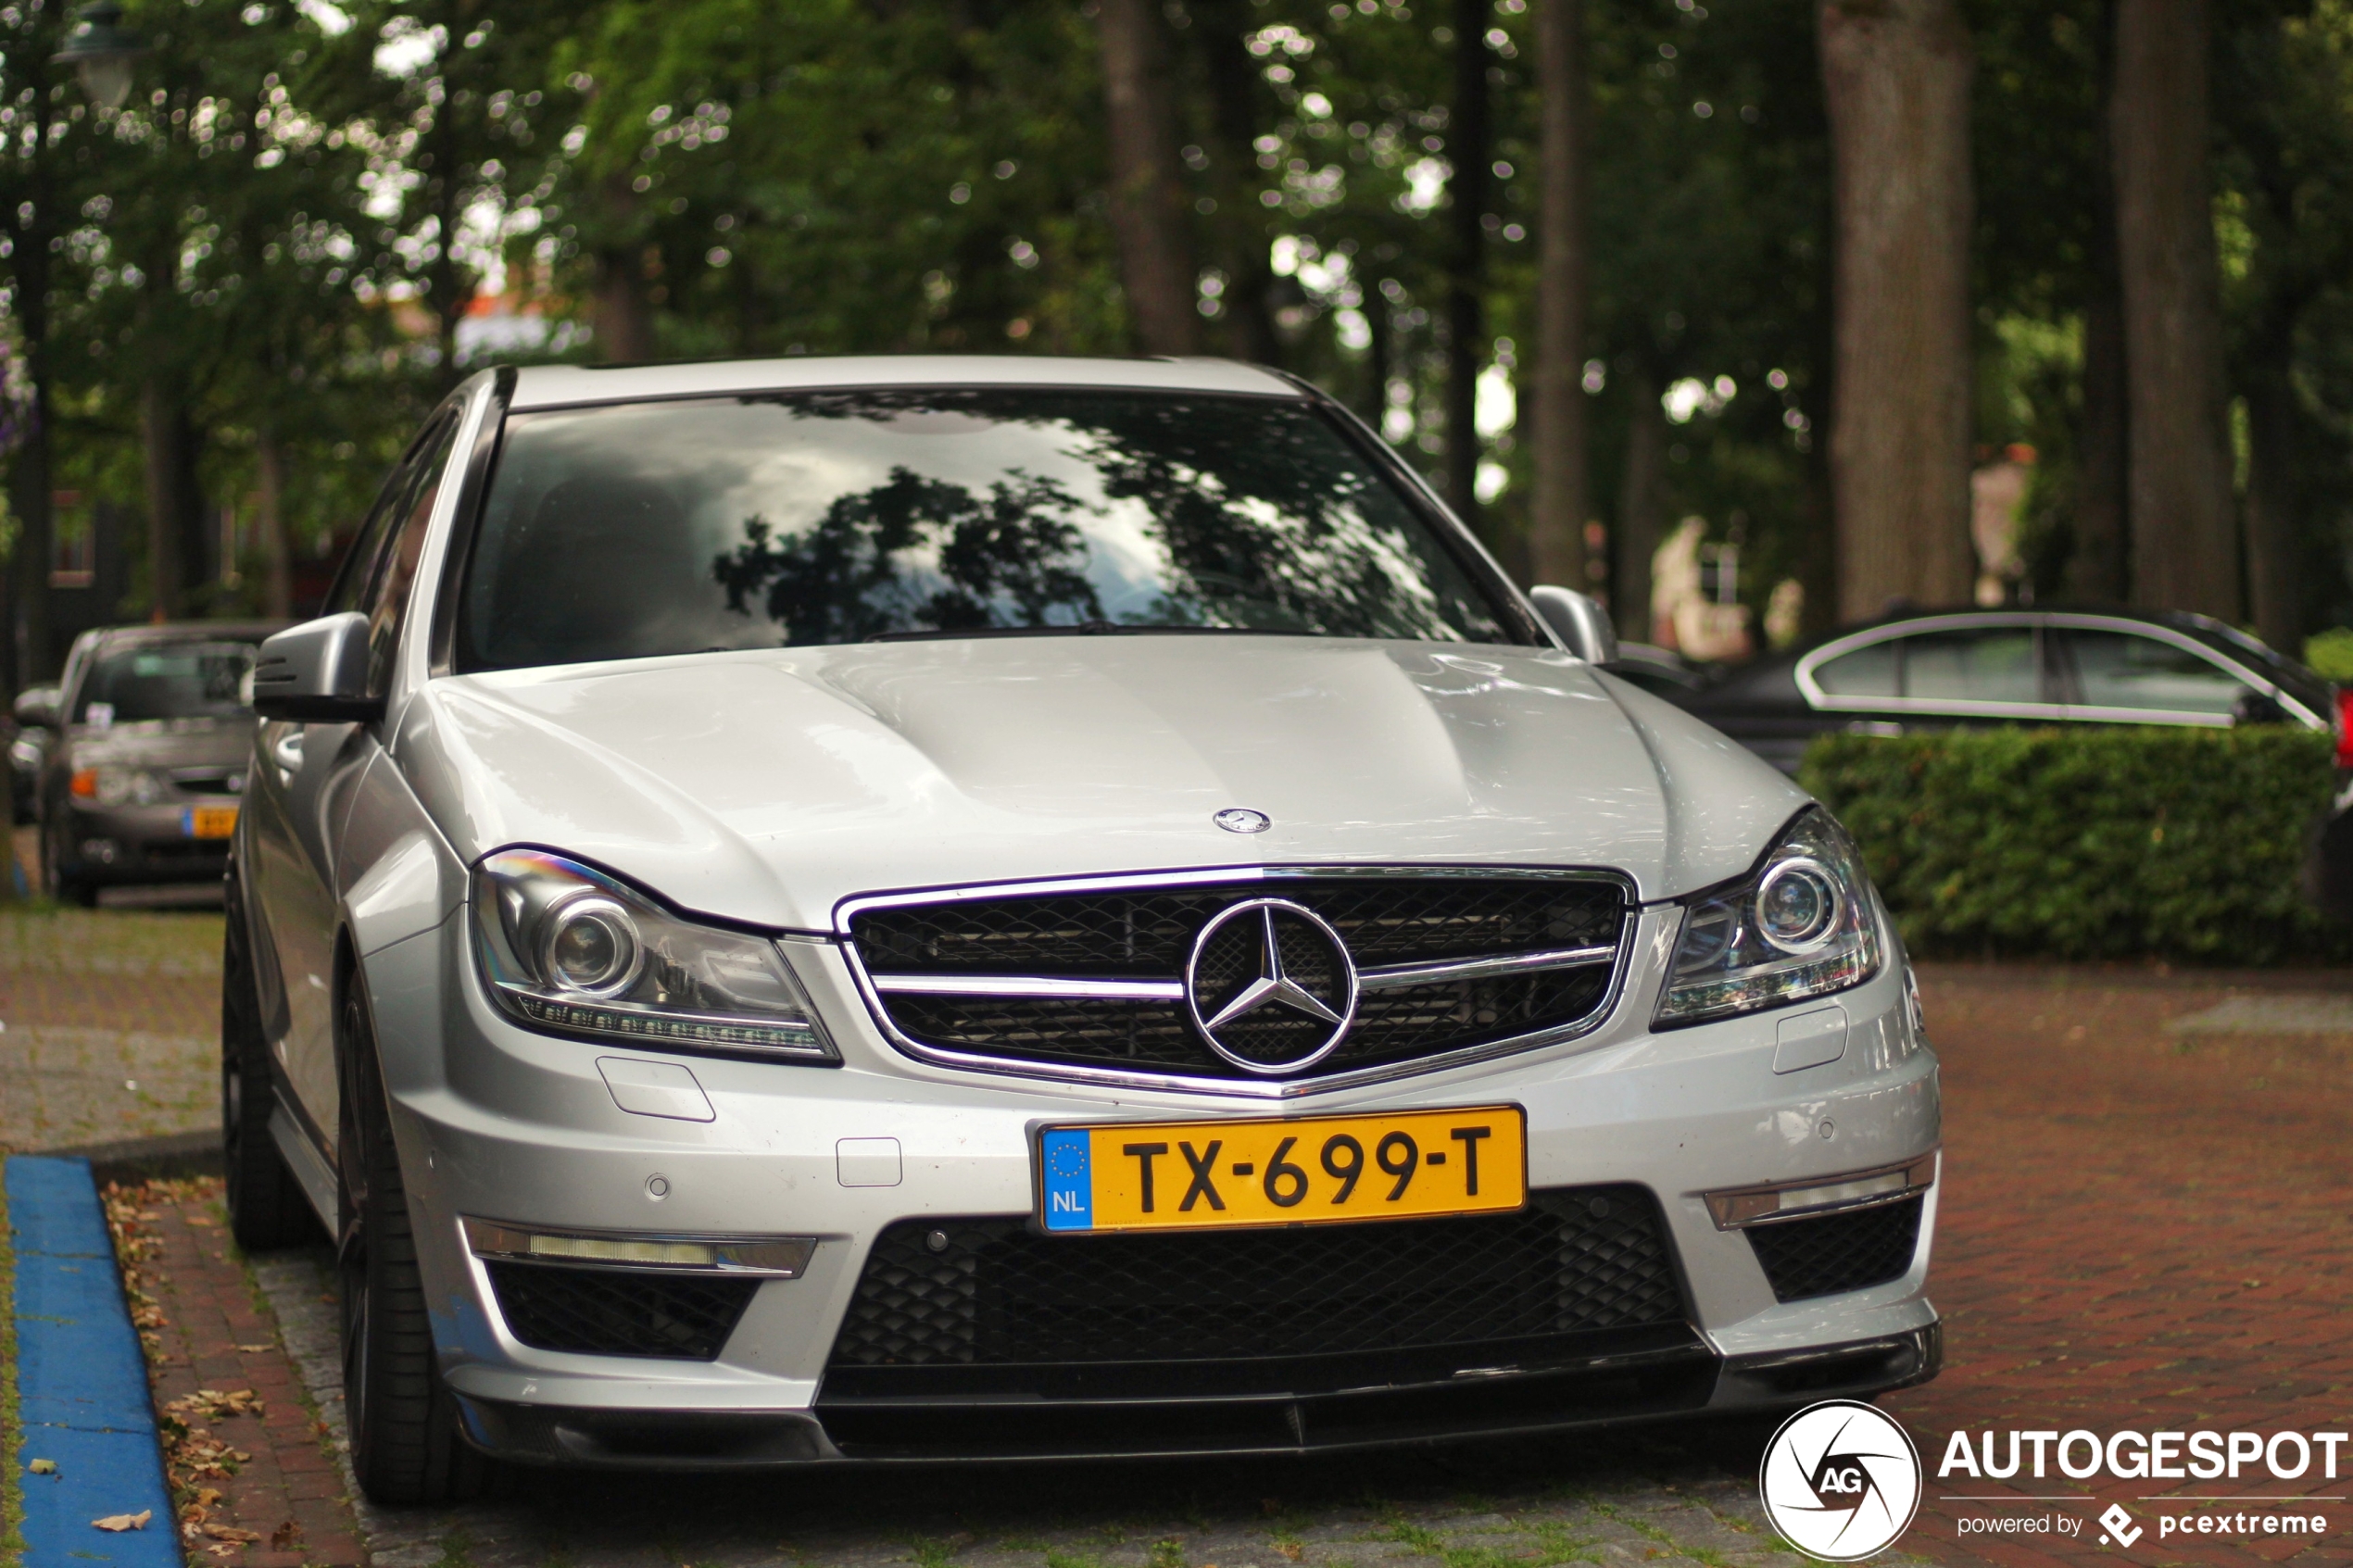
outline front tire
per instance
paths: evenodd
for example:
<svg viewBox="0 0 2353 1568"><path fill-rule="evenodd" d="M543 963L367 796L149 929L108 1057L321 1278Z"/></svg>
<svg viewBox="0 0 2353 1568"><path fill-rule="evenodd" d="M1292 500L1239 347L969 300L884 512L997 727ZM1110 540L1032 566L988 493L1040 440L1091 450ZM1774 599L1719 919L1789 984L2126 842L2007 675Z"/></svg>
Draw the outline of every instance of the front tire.
<svg viewBox="0 0 2353 1568"><path fill-rule="evenodd" d="M226 1198L232 1234L240 1248L249 1253L294 1246L319 1234L308 1203L277 1147L269 1127L275 1098L242 906L233 880L228 903L223 957L221 1109Z"/></svg>
<svg viewBox="0 0 2353 1568"><path fill-rule="evenodd" d="M379 1505L434 1504L476 1496L486 1476L487 1461L460 1436L458 1409L440 1374L363 982L356 971L347 980L338 1032L342 1093L338 1158L344 1375L353 1470L361 1490Z"/></svg>
<svg viewBox="0 0 2353 1568"><path fill-rule="evenodd" d="M94 884L69 875L63 870L63 857L53 834L44 829L42 838L42 864L44 890L54 901L85 909L95 908L98 902L98 889Z"/></svg>

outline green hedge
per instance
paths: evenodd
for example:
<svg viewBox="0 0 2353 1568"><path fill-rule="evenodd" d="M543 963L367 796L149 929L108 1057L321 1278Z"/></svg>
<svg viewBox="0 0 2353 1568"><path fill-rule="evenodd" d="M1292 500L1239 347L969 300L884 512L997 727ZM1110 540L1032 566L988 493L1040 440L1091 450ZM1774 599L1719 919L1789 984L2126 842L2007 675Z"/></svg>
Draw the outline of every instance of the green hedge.
<svg viewBox="0 0 2353 1568"><path fill-rule="evenodd" d="M2085 960L2153 957L2208 963L2259 963L2353 954L2353 934L2314 910L2300 891L2307 844L2332 795L2332 738L2283 726L2231 730L2084 726L2030 730L2007 728L1891 738L1836 734L1809 746L1799 778L1851 831L1913 951L1923 956L2009 956Z"/></svg>

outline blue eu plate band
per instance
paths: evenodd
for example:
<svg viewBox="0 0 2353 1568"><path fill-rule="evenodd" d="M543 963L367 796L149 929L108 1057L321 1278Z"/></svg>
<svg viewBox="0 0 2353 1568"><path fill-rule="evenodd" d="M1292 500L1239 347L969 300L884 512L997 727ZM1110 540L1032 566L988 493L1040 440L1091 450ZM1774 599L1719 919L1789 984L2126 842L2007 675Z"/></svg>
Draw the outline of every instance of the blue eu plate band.
<svg viewBox="0 0 2353 1568"><path fill-rule="evenodd" d="M86 1160L16 1156L6 1160L6 1197L15 1260L13 1314L17 1346L20 1450L9 1457L24 1496L24 1568L87 1568L97 1562L130 1568L181 1568L176 1520L167 1490L143 1353L126 1307L100 1202ZM149 1511L145 1529L114 1533L94 1529L93 1520ZM55 1474L31 1474L35 1458L55 1461Z"/></svg>
<svg viewBox="0 0 2353 1568"><path fill-rule="evenodd" d="M1050 1232L1091 1230L1093 1226L1091 1209L1090 1135L1085 1129L1059 1129L1044 1132L1039 1140L1043 1227Z"/></svg>

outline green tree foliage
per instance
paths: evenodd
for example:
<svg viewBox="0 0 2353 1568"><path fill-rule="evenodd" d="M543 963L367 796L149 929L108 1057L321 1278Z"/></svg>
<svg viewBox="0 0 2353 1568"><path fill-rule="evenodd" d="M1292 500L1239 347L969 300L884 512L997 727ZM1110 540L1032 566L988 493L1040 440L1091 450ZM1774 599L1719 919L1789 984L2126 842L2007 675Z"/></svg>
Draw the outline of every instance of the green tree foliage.
<svg viewBox="0 0 2353 1568"><path fill-rule="evenodd" d="M402 438L434 397L486 357L920 352L1122 353L1132 345L1108 221L1099 34L1085 8L1059 1L662 0L133 0L129 19L151 45L123 111L94 110L48 63L66 24L56 0L0 0L0 225L20 438L36 349L57 404L57 474L142 509L142 390L166 386L193 443L193 493L247 520L269 475L297 552L346 530ZM1829 417L1831 184L1812 0L1588 0L1592 516L1614 532L1637 494L1658 522L1695 514L1743 552L1742 596L1757 608L1778 580L1803 581L1818 622L1831 602L1822 432ZM1306 375L1347 399L1433 476L1445 450L1446 332L1459 6L1428 0L1179 0L1161 14L1210 345ZM2295 513L2305 627L2353 620L2353 297L2343 285L2353 232L2353 6L2345 0L2232 0L2217 6L2215 180L2248 465ZM2100 297L2104 0L1973 0L1980 442L2038 448L2029 509L2036 590L2067 583L2081 505L2085 320ZM1535 28L1524 0L1494 0L1481 38L1495 119L1487 193L1482 492L1509 555L1529 469L1508 421L1510 383L1534 343ZM484 348L467 323L491 292L557 330ZM218 578L192 604L257 606L258 561L236 587Z"/></svg>

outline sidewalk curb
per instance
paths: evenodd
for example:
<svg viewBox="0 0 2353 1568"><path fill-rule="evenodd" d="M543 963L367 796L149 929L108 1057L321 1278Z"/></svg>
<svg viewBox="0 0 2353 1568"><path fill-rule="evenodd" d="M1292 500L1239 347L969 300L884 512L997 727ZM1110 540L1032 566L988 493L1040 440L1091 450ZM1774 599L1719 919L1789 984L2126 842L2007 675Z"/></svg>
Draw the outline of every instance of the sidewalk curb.
<svg viewBox="0 0 2353 1568"><path fill-rule="evenodd" d="M15 1249L14 1321L17 1338L21 1452L7 1457L23 1488L23 1568L77 1568L94 1562L130 1568L180 1568L177 1520L166 1486L144 1355L128 1313L105 1220L88 1162L81 1160L19 1156L6 1160L5 1185ZM110 1534L92 1527L94 1518L144 1512L152 1514L145 1528ZM33 1475L28 1466L35 1458L56 1461L56 1474Z"/></svg>

